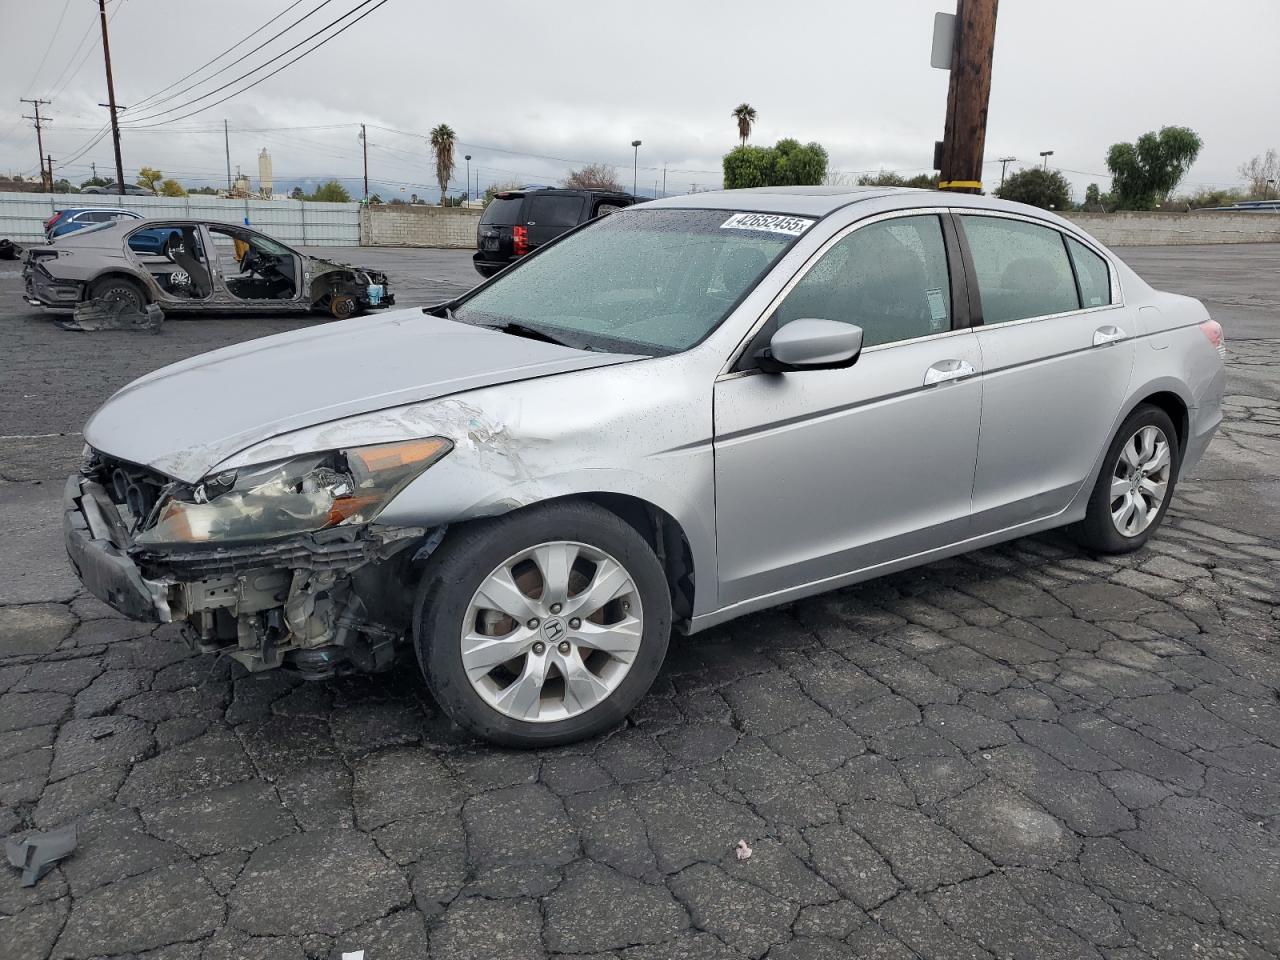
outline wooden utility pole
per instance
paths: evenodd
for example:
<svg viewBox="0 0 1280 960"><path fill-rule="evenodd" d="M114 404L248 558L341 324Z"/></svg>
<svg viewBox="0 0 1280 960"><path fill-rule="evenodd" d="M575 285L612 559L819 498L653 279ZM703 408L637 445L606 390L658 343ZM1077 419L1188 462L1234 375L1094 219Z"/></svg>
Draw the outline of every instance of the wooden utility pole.
<svg viewBox="0 0 1280 960"><path fill-rule="evenodd" d="M125 186L122 161L120 135L109 47L107 19L105 8L105 0L98 0L106 76L108 91L108 103L113 141L118 195L125 196Z"/></svg>
<svg viewBox="0 0 1280 960"><path fill-rule="evenodd" d="M944 136L941 153L939 188L970 193L980 193L982 189L982 171L998 0L957 0L954 46L951 65Z"/></svg>
<svg viewBox="0 0 1280 960"><path fill-rule="evenodd" d="M46 172L45 157L42 141L42 125L51 122L48 117L41 117L40 112L40 106L51 104L49 100L20 98L20 102L30 103L33 107L33 115L22 115L24 119L33 120L37 135L38 153L40 162L41 180L42 189L46 192L52 192L52 180L51 169Z"/></svg>

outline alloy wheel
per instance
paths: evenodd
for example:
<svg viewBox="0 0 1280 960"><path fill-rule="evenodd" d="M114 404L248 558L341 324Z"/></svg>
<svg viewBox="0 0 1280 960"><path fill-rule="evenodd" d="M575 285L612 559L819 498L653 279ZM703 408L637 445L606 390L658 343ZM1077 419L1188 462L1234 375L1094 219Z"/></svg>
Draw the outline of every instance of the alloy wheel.
<svg viewBox="0 0 1280 960"><path fill-rule="evenodd" d="M1125 537L1135 537L1148 528L1158 516L1165 499L1171 474L1172 459L1169 441L1162 429L1153 425L1142 426L1123 446L1113 470L1110 494L1110 511L1115 529Z"/></svg>
<svg viewBox="0 0 1280 960"><path fill-rule="evenodd" d="M606 700L623 681L640 650L643 634L643 613L638 589L631 574L614 558L598 548L578 542L555 541L534 545L507 559L485 577L468 605L460 637L463 668L472 686L489 705L507 717L527 722L554 722L577 717Z"/></svg>

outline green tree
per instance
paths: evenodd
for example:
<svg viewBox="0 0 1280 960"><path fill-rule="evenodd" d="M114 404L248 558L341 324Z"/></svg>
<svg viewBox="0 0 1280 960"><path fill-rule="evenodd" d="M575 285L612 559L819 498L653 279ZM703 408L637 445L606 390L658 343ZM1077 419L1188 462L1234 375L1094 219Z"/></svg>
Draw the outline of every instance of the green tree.
<svg viewBox="0 0 1280 960"><path fill-rule="evenodd" d="M449 125L443 123L438 125L430 131L430 141L435 160L436 177L441 193L441 206L445 205L445 201L448 183L452 178L455 166L454 157L454 150L456 142L456 134Z"/></svg>
<svg viewBox="0 0 1280 960"><path fill-rule="evenodd" d="M345 187L335 180L331 180L322 184L310 195L304 199L317 202L351 202L351 196Z"/></svg>
<svg viewBox="0 0 1280 960"><path fill-rule="evenodd" d="M379 194L375 193L369 197L368 203L373 204L381 204L384 202Z"/></svg>
<svg viewBox="0 0 1280 960"><path fill-rule="evenodd" d="M219 191L215 188L207 185L189 190L188 193L194 195L199 195L216 196Z"/></svg>
<svg viewBox="0 0 1280 960"><path fill-rule="evenodd" d="M1096 183L1090 183L1086 189L1084 201L1084 205L1085 209L1096 209L1101 207L1101 194L1099 185Z"/></svg>
<svg viewBox="0 0 1280 960"><path fill-rule="evenodd" d="M768 186L773 184L776 153L773 148L743 145L735 148L723 157L723 181L726 189L735 189Z"/></svg>
<svg viewBox="0 0 1280 960"><path fill-rule="evenodd" d="M74 193L79 192L77 188L72 185L69 181L64 178L60 178L53 183L53 193Z"/></svg>
<svg viewBox="0 0 1280 960"><path fill-rule="evenodd" d="M1118 209L1150 210L1169 197L1197 157L1202 147L1202 139L1188 127L1168 126L1157 132L1146 132L1133 143L1118 143L1111 146L1105 158L1113 177L1112 190Z"/></svg>
<svg viewBox="0 0 1280 960"><path fill-rule="evenodd" d="M1046 209L1066 210L1071 206L1071 187L1059 171L1049 171L1035 166L1015 173L1007 177L1004 184L996 191L996 195L1003 199L1019 202Z"/></svg>
<svg viewBox="0 0 1280 960"><path fill-rule="evenodd" d="M306 198L305 193L301 187L302 186L295 186L290 190L288 195L290 199L299 200L305 200Z"/></svg>
<svg viewBox="0 0 1280 960"><path fill-rule="evenodd" d="M803 145L793 138L787 138L778 141L774 148L777 157L774 172L775 182L769 185L785 186L802 185L817 185L823 183L827 176L828 154L822 146L814 142Z"/></svg>
<svg viewBox="0 0 1280 960"><path fill-rule="evenodd" d="M797 140L788 138L779 141L774 147L738 146L723 157L723 177L726 190L766 186L817 185L823 183L827 176L828 155L822 146L813 142L802 146Z"/></svg>
<svg viewBox="0 0 1280 960"><path fill-rule="evenodd" d="M86 187L94 186L105 187L114 182L106 177L95 176L87 180L82 181L80 185L82 189Z"/></svg>
<svg viewBox="0 0 1280 960"><path fill-rule="evenodd" d="M138 185L154 192L158 191L159 185L163 178L163 173L158 169L144 166L141 167L136 181Z"/></svg>
<svg viewBox="0 0 1280 960"><path fill-rule="evenodd" d="M745 102L734 109L731 113L731 117L736 121L738 134L741 146L745 146L757 119L757 112L754 107Z"/></svg>
<svg viewBox="0 0 1280 960"><path fill-rule="evenodd" d="M938 181L938 174L920 174L907 178L893 171L882 170L875 174L863 174L858 177L856 183L860 186L909 187L923 189L937 189Z"/></svg>
<svg viewBox="0 0 1280 960"><path fill-rule="evenodd" d="M159 186L159 194L166 197L182 197L187 196L188 192L180 183L173 179L164 179Z"/></svg>

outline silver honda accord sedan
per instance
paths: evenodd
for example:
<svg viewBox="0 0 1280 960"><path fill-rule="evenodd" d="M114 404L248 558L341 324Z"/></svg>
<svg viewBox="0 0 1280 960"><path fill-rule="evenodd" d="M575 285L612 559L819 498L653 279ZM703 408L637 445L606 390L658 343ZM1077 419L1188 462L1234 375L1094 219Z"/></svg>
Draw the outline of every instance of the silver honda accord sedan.
<svg viewBox="0 0 1280 960"><path fill-rule="evenodd" d="M1222 330L1198 301L1153 290L1112 253L1068 221L1042 210L982 197L907 190L811 187L706 193L646 203L577 229L455 300L246 342L161 369L119 390L88 422L84 466L66 484L64 526L69 555L87 589L131 617L184 623L189 641L258 671L283 667L317 679L353 670L391 670L411 646L438 702L468 731L507 745L542 746L589 736L620 722L655 680L673 627L694 633L744 614L1048 528L1069 526L1085 549L1107 553L1137 550L1160 525L1179 477L1202 456L1219 422L1224 379Z"/></svg>

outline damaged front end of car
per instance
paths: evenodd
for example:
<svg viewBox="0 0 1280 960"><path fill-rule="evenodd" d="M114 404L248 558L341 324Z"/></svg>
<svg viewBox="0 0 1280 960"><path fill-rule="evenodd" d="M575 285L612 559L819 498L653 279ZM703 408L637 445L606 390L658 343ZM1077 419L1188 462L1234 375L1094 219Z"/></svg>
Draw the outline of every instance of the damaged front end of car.
<svg viewBox="0 0 1280 960"><path fill-rule="evenodd" d="M366 310L387 308L394 305L395 297L390 291L387 273L322 260L314 259L309 263L312 276L310 291L312 307L327 312L336 319L346 319Z"/></svg>
<svg viewBox="0 0 1280 960"><path fill-rule="evenodd" d="M228 655L253 672L286 667L316 680L352 670L375 671L388 667L409 628L412 604L409 569L428 532L420 527L379 525L377 515L406 485L453 449L448 439L429 439L356 447L215 472L192 485L88 449L81 472L69 478L64 497L64 533L70 560L87 590L129 617L152 622L182 622L186 638L202 651Z"/></svg>

